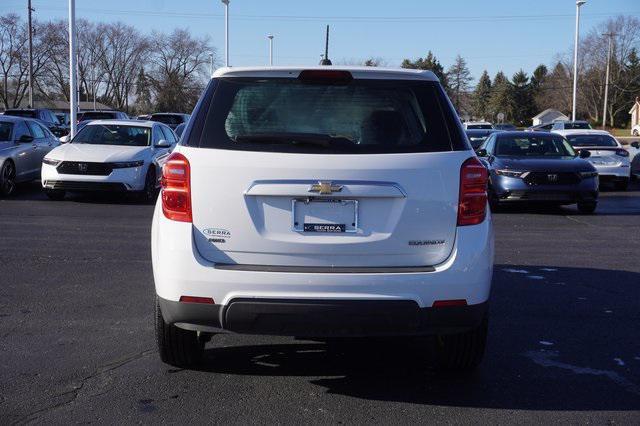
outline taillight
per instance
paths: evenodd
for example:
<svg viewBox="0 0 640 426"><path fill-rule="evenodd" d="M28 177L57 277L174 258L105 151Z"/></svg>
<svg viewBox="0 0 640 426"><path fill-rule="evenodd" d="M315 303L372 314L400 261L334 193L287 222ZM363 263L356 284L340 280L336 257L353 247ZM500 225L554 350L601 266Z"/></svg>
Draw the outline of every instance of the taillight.
<svg viewBox="0 0 640 426"><path fill-rule="evenodd" d="M171 220L185 222L192 222L192 215L190 185L190 167L189 162L185 156L179 153L173 153L168 158L162 169L162 177L161 181L162 191L161 197L162 201L162 207L165 217Z"/></svg>
<svg viewBox="0 0 640 426"><path fill-rule="evenodd" d="M627 150L623 149L618 149L614 152L618 155L624 157L629 157L629 152Z"/></svg>
<svg viewBox="0 0 640 426"><path fill-rule="evenodd" d="M487 170L476 157L471 157L462 164L460 174L460 184L457 226L475 225L483 222L486 215L488 174Z"/></svg>
<svg viewBox="0 0 640 426"><path fill-rule="evenodd" d="M350 83L353 79L351 72L343 70L303 70L298 74L298 79L304 82L317 83L330 83L343 84Z"/></svg>

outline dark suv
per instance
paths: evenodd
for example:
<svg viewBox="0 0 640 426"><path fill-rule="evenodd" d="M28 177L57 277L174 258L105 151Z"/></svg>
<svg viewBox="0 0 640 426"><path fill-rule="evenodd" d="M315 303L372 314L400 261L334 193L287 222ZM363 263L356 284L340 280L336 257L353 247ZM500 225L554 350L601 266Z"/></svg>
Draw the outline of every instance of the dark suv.
<svg viewBox="0 0 640 426"><path fill-rule="evenodd" d="M55 136L60 137L64 136L69 133L69 127L59 122L59 120L51 110L42 108L43 109L9 109L4 112L4 115L22 117L36 119L45 125Z"/></svg>
<svg viewBox="0 0 640 426"><path fill-rule="evenodd" d="M167 125L175 130L176 127L183 123L187 123L190 117L190 114L174 113L155 113L150 116L149 120L154 121L160 122Z"/></svg>

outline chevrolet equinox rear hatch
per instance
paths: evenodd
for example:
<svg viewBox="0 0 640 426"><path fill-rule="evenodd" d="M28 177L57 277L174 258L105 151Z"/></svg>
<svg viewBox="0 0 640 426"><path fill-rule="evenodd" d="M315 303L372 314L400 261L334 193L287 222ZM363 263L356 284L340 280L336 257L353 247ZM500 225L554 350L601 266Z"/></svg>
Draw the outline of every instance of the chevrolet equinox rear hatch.
<svg viewBox="0 0 640 426"><path fill-rule="evenodd" d="M238 73L234 76L214 78L196 108L194 122L186 132L181 152L190 163L194 242L198 252L207 260L219 264L261 267L322 267L327 268L426 267L444 262L454 249L461 164L471 155L452 107L438 82L420 78L384 77L374 72L317 71L263 72L260 76Z"/></svg>

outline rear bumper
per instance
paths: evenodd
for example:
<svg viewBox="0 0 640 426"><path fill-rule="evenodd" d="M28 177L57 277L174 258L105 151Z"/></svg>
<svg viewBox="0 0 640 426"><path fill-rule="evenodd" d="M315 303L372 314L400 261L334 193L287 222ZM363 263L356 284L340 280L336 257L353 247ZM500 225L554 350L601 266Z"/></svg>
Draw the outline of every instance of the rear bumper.
<svg viewBox="0 0 640 426"><path fill-rule="evenodd" d="M457 228L454 247L449 258L441 264L432 266L429 271L333 271L329 273L251 269L220 268L200 255L194 243L192 223L171 221L165 218L158 201L152 225L152 261L155 287L167 322L202 331L227 331L251 334L256 333L295 335L301 336L327 334L327 330L346 330L344 335L406 334L423 334L453 332L473 326L484 311L490 292L493 267L494 245L490 213L482 224ZM431 308L436 301L465 299L469 307ZM181 296L209 297L216 305L179 303ZM400 324L388 319L397 316ZM381 319L392 324L379 324ZM313 326L307 333L303 330Z"/></svg>
<svg viewBox="0 0 640 426"><path fill-rule="evenodd" d="M312 338L335 337L414 336L459 333L470 329L480 324L486 312L488 303L482 303L474 305L431 308L420 308L415 302L406 300L386 301L364 300L324 300L282 299L260 300L243 298L233 299L226 305L213 305L177 302L159 298L160 307L165 321L187 329L214 332L226 332L306 337Z"/></svg>

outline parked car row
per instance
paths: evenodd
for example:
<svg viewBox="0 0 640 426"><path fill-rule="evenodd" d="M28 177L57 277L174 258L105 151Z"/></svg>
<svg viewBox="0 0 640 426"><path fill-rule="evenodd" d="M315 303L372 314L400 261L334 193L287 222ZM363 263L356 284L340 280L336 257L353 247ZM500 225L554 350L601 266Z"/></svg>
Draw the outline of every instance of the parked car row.
<svg viewBox="0 0 640 426"><path fill-rule="evenodd" d="M46 195L51 199L62 200L68 192L103 191L138 194L146 201L154 200L158 190L162 166L167 156L179 141L171 128L160 122L129 120L103 120L83 121L75 137L68 143L63 143L37 120L10 116L0 116L0 195L10 196L18 183L40 178Z"/></svg>

